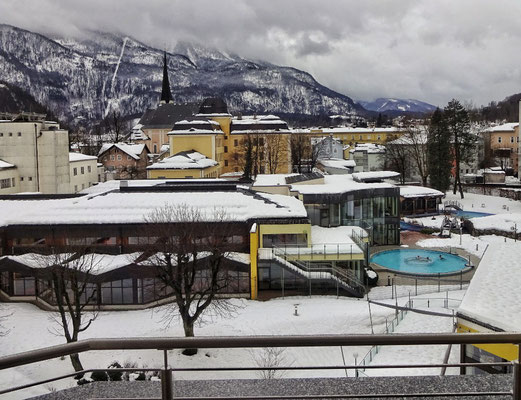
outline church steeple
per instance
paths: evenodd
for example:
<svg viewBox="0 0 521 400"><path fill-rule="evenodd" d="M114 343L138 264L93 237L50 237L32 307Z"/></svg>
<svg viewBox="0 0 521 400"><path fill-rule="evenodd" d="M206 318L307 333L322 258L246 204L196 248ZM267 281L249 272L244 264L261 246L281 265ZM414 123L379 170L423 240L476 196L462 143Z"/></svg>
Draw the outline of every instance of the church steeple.
<svg viewBox="0 0 521 400"><path fill-rule="evenodd" d="M164 55L163 74L162 87L162 91L161 95L160 104L169 103L173 101L173 99L170 88L167 66L166 52L165 50Z"/></svg>

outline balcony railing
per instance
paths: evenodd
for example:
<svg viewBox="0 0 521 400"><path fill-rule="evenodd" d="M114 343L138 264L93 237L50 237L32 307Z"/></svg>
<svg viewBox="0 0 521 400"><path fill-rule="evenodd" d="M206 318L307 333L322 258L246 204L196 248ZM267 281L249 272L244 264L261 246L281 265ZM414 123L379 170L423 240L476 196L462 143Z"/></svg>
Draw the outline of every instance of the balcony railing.
<svg viewBox="0 0 521 400"><path fill-rule="evenodd" d="M428 345L480 344L514 344L519 346L521 342L521 333L482 333L462 334L409 334L373 335L277 336L165 338L92 339L25 352L0 358L0 370L7 369L77 353L92 351L136 350L157 350L163 352L164 368L160 370L161 374L162 400L176 399L172 383L172 372L181 371L224 371L307 370L358 370L361 366L351 365L246 367L240 366L193 368L178 368L170 366L168 360L168 350L189 348L210 349L252 348L321 347L359 346ZM297 395L271 395L239 397L225 397L229 399L275 398L279 399L326 398L358 398L441 397L482 396L511 396L515 400L521 400L521 371L519 359L513 362L480 363L367 365L365 369L390 368L423 368L489 366L513 366L512 388L508 391L496 391L422 392L421 384L415 393L398 393L358 394L346 393L305 396L301 393ZM77 375L80 371L0 391L0 395ZM109 371L144 371L144 368L122 368ZM150 371L158 371L158 369L146 369ZM90 369L82 372L90 372L95 370Z"/></svg>

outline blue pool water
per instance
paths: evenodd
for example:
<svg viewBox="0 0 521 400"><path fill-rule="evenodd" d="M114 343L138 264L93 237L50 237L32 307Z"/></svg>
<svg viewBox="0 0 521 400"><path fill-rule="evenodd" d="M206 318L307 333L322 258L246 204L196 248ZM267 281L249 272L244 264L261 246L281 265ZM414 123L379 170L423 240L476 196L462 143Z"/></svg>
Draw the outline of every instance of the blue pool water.
<svg viewBox="0 0 521 400"><path fill-rule="evenodd" d="M381 266L398 272L421 275L426 274L446 274L458 272L466 267L468 261L460 256L438 251L418 249L397 249L379 252L375 254L371 257L370 262L377 264Z"/></svg>
<svg viewBox="0 0 521 400"><path fill-rule="evenodd" d="M455 215L461 218L471 219L472 218L482 217L492 215L494 214L480 212L468 211L460 210L456 210Z"/></svg>

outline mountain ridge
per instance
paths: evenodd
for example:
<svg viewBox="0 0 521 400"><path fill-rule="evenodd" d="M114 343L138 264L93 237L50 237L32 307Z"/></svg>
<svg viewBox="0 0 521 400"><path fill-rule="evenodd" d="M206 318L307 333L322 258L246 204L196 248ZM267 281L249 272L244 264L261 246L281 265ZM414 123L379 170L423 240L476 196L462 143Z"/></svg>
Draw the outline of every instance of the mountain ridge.
<svg viewBox="0 0 521 400"><path fill-rule="evenodd" d="M0 23L0 67L4 72L3 79L8 83L19 87L53 110L58 117L74 126L86 125L104 118L112 109L127 115L139 115L147 109L157 105L161 88L163 51L154 48L131 37L117 34L91 31L83 38L49 36ZM200 46L183 44L189 55L174 51L167 53L169 73L174 101L181 103L197 102L208 96L222 96L232 112L243 112L322 115L333 114L362 114L366 111L348 96L334 91L318 83L310 73L291 67L281 67L265 62L246 60L239 56Z"/></svg>

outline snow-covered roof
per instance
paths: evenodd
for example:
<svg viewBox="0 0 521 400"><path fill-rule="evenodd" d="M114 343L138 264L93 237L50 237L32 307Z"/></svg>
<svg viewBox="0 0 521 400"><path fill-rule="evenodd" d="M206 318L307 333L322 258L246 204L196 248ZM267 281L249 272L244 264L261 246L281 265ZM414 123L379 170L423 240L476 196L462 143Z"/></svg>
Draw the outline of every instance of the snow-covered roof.
<svg viewBox="0 0 521 400"><path fill-rule="evenodd" d="M70 152L69 155L69 162L87 161L90 160L97 160L97 157L95 156L85 155L80 153Z"/></svg>
<svg viewBox="0 0 521 400"><path fill-rule="evenodd" d="M44 255L31 253L15 256L8 256L0 257L0 261L5 260L9 260L23 265L29 268L36 269L47 268L52 266L57 263L61 263L63 265L67 265L71 268L76 268L80 271L87 272L94 275L100 275L133 264L144 253L136 252L135 253L114 255L93 253L85 255L67 264L66 261L74 254ZM250 255L245 253L231 252L226 254L226 258L244 264L250 264ZM149 255L147 260L139 264L146 265L153 262L155 255ZM205 256L210 253L204 253Z"/></svg>
<svg viewBox="0 0 521 400"><path fill-rule="evenodd" d="M379 188L394 188L394 185L387 183L366 183L353 180L353 175L345 174L347 175L328 175L324 176L324 184L304 185L306 184L292 184L292 190L299 192L301 194L339 194L359 190Z"/></svg>
<svg viewBox="0 0 521 400"><path fill-rule="evenodd" d="M334 128L321 128L311 129L312 133L317 132L329 133L338 134L355 134L359 133L363 134L368 133L368 134L373 133L396 133L401 131L397 127L378 128L369 128L355 127L357 128L349 127L336 127Z"/></svg>
<svg viewBox="0 0 521 400"><path fill-rule="evenodd" d="M255 179L253 186L269 186L286 185L286 177L297 176L300 174L294 173L291 174L258 174Z"/></svg>
<svg viewBox="0 0 521 400"><path fill-rule="evenodd" d="M0 159L0 169L6 169L15 167L15 165L11 164Z"/></svg>
<svg viewBox="0 0 521 400"><path fill-rule="evenodd" d="M204 221L213 221L216 217L216 209L223 210L229 220L242 222L253 218L306 218L307 214L302 202L293 197L260 193L253 194L240 191L234 192L226 191L190 192L188 186L185 192L132 192L106 191L100 190L100 195L89 195L77 198L53 200L30 200L20 201L0 200L0 226L19 224L27 225L40 224L108 224L143 223L153 210L169 205L176 207L193 207L199 210ZM159 181L151 181L155 186Z"/></svg>
<svg viewBox="0 0 521 400"><path fill-rule="evenodd" d="M190 169L204 169L218 165L218 162L212 159L210 159L198 152L194 151L190 152L181 152L174 155L166 158L158 162L153 164L146 168L151 170L160 169L183 169L181 170Z"/></svg>
<svg viewBox="0 0 521 400"><path fill-rule="evenodd" d="M168 135L210 135L223 134L223 131L219 129L212 130L206 129L198 129L193 127L185 130L173 130L169 132L168 131Z"/></svg>
<svg viewBox="0 0 521 400"><path fill-rule="evenodd" d="M489 132L503 132L507 131L510 132L514 132L515 128L517 128L519 125L518 121L514 123L507 123L492 127L491 127L486 130Z"/></svg>
<svg viewBox="0 0 521 400"><path fill-rule="evenodd" d="M132 264L142 253L132 253L130 254L111 255L107 254L88 254L79 259L68 264L72 268L76 268L81 271L87 271L94 275L99 275ZM63 263L74 254L48 255L48 256L32 253L28 253L23 255L13 256L8 256L0 257L0 261L5 259L10 260L34 269L51 267L56 263Z"/></svg>
<svg viewBox="0 0 521 400"><path fill-rule="evenodd" d="M366 182L378 180L389 179L397 177L400 175L398 172L390 171L371 171L367 172L360 172L352 174L354 180L360 182Z"/></svg>
<svg viewBox="0 0 521 400"><path fill-rule="evenodd" d="M442 192L431 188L419 186L400 186L400 196L405 198L428 197L443 197L445 194Z"/></svg>
<svg viewBox="0 0 521 400"><path fill-rule="evenodd" d="M350 153L360 152L364 152L372 154L378 154L385 153L386 150L384 146L373 143L357 143L356 146L350 149Z"/></svg>
<svg viewBox="0 0 521 400"><path fill-rule="evenodd" d="M322 227L315 225L311 225L311 234L312 244L322 244L345 243L355 243L351 238L354 232L363 238L367 238L368 236L367 232L359 226L342 226L330 228Z"/></svg>
<svg viewBox="0 0 521 400"><path fill-rule="evenodd" d="M521 243L511 243L490 244L481 261L472 279L458 310L461 314L505 331L521 331L521 283L521 271L519 267L519 254L521 254Z"/></svg>
<svg viewBox="0 0 521 400"><path fill-rule="evenodd" d="M103 145L100 150L99 155L104 153L114 147L129 155L134 159L139 160L141 154L145 148L145 144L138 144L116 143L108 143Z"/></svg>
<svg viewBox="0 0 521 400"><path fill-rule="evenodd" d="M354 168L356 166L356 162L353 160L347 160L335 158L332 158L328 159L319 159L317 162L321 164L325 167L344 169Z"/></svg>

